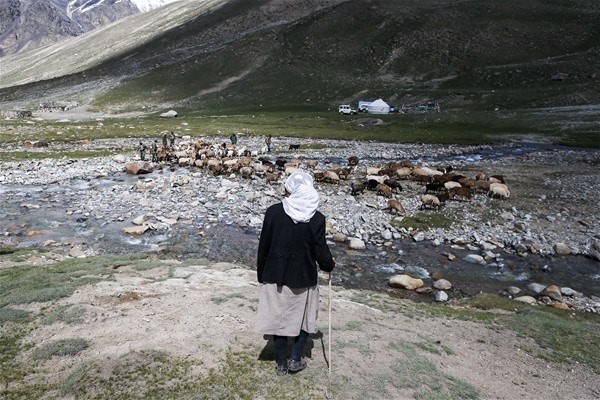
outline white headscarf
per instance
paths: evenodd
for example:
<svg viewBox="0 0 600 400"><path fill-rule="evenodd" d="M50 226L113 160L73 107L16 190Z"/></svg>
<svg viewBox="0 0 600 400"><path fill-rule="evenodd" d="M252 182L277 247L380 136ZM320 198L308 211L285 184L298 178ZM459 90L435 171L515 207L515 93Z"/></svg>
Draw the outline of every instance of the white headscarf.
<svg viewBox="0 0 600 400"><path fill-rule="evenodd" d="M291 174L287 179L284 186L290 195L282 201L285 212L295 223L302 222L308 222L315 213L319 204L319 195L313 186L313 179L309 174L299 171Z"/></svg>

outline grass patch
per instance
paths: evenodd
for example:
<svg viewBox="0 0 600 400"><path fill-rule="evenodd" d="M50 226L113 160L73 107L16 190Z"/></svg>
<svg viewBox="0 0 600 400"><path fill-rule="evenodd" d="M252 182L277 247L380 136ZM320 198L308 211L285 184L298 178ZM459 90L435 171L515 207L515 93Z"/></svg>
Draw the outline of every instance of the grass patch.
<svg viewBox="0 0 600 400"><path fill-rule="evenodd" d="M0 247L0 255L12 254L16 252L17 250L16 248L8 247Z"/></svg>
<svg viewBox="0 0 600 400"><path fill-rule="evenodd" d="M560 316L545 310L529 309L513 315L505 326L510 323L515 331L534 339L542 349L542 353L538 355L545 359L557 362L572 364L576 362L589 364L596 373L600 373L600 342L598 338L598 324L581 321L574 321L567 315Z"/></svg>
<svg viewBox="0 0 600 400"><path fill-rule="evenodd" d="M385 124L377 125L363 125L358 123L362 116L350 117L340 116L334 111L326 111L319 107L296 107L287 109L251 109L220 111L210 114L182 110L176 121L155 116L148 116L132 119L106 119L101 125L77 122L59 122L45 121L32 125L20 120L0 121L0 139L0 143L16 143L27 140L44 140L50 144L49 150L39 151L26 151L16 149L3 155L12 159L65 156L70 157L90 157L123 153L121 148L75 150L67 146L60 152L53 145L57 143L73 143L85 140L93 141L97 139L122 138L156 138L158 132L170 129L180 135L190 134L194 136L221 136L225 141L233 131L243 134L238 138L243 145L244 136L273 135L273 148L287 151L291 138L357 140L389 142L474 145L514 140L515 135L536 135L547 141L579 147L598 147L597 131L587 132L558 130L555 125L563 119L566 123L577 117L569 114L544 122L537 110L523 110L506 114L482 111L464 112L460 111L431 114L405 114L377 115ZM317 142L304 145L304 149L323 149L323 144ZM12 131L20 132L15 135Z"/></svg>
<svg viewBox="0 0 600 400"><path fill-rule="evenodd" d="M29 317L31 313L27 311L23 310L16 309L8 307L0 308L0 325L1 325L7 322L21 322L25 320Z"/></svg>
<svg viewBox="0 0 600 400"><path fill-rule="evenodd" d="M249 348L239 351L227 350L217 368L207 369L200 360L182 359L163 352L149 351L131 353L119 359L111 366L94 363L82 364L59 385L59 391L63 396L84 397L88 399L250 399L258 398L299 399L315 398L316 393L311 389L310 382L298 376L288 376L286 380L274 380L272 365L257 362L256 355Z"/></svg>
<svg viewBox="0 0 600 400"><path fill-rule="evenodd" d="M453 306L441 306L437 304L419 305L423 312L448 318L456 318L483 322L491 324L495 327L516 332L519 337L528 337L534 340L543 350L536 355L547 360L569 364L576 363L583 363L589 365L596 373L600 372L600 343L597 339L597 333L600 323L600 316L591 313L575 312L557 309L550 307L531 306L498 296L488 294L478 296L458 302ZM503 312L492 312L499 309Z"/></svg>
<svg viewBox="0 0 600 400"><path fill-rule="evenodd" d="M46 250L34 248L4 248L3 251L0 251L0 256L3 260L7 260L11 262L16 262L20 263L25 262L31 258L40 255L42 255L47 252Z"/></svg>
<svg viewBox="0 0 600 400"><path fill-rule="evenodd" d="M448 355L452 355L455 354L453 350L446 346L438 342L433 342L429 340L424 340L424 341L412 343L415 347L417 347L432 354L441 355L444 353Z"/></svg>
<svg viewBox="0 0 600 400"><path fill-rule="evenodd" d="M74 338L70 339L63 339L47 343L36 349L33 353L33 357L36 359L46 360L51 358L54 356L72 356L84 350L89 347L89 343L87 340L80 338Z"/></svg>
<svg viewBox="0 0 600 400"><path fill-rule="evenodd" d="M85 313L85 309L80 306L62 305L64 306L59 306L47 311L42 315L40 317L40 322L45 325L49 325L60 322L67 324L78 324L83 322L83 317Z"/></svg>
<svg viewBox="0 0 600 400"><path fill-rule="evenodd" d="M600 372L600 344L596 333L600 325L600 316L591 313L575 312L547 307L533 307L498 295L485 294L447 304L431 303L432 304L419 303L388 297L382 294L362 291L353 296L352 300L386 312L398 312L410 317L427 315L451 319L459 319L484 323L494 329L503 329L516 332L519 337L530 337L543 349L535 355L544 359L565 363L583 363L592 367L595 372ZM412 344L433 354L440 350L428 343ZM448 354L452 354L452 349L441 347Z"/></svg>
<svg viewBox="0 0 600 400"><path fill-rule="evenodd" d="M21 350L21 342L25 334L25 329L15 329L5 330L3 329L0 334L0 388L4 387L10 383L14 382L18 382L22 380L26 374L25 366L17 360ZM0 390L0 398L5 398L2 394L2 390Z"/></svg>
<svg viewBox="0 0 600 400"><path fill-rule="evenodd" d="M28 160L51 159L59 159L63 158L76 159L81 159L111 156L123 153L123 149L119 150L107 150L103 149L89 150L71 150L69 151L54 149L50 151L14 151L2 154L3 161L17 161Z"/></svg>
<svg viewBox="0 0 600 400"><path fill-rule="evenodd" d="M68 259L45 267L25 265L0 270L0 307L4 307L9 304L24 304L34 302L46 302L70 296L80 286L91 284L104 280L110 280L115 272L114 265L126 262L133 263L141 256L103 256L83 259Z"/></svg>
<svg viewBox="0 0 600 400"><path fill-rule="evenodd" d="M418 213L412 216L408 216L399 221L395 219L390 223L397 228L425 230L432 228L450 228L455 219L441 212L432 212L430 213Z"/></svg>
<svg viewBox="0 0 600 400"><path fill-rule="evenodd" d="M220 296L215 296L211 297L211 301L218 305L222 304L230 300L235 299L243 299L246 297L242 294L238 293L231 293L226 295Z"/></svg>
<svg viewBox="0 0 600 400"><path fill-rule="evenodd" d="M432 362L418 354L414 345L406 342L394 342L389 345L394 349L400 351L404 357L391 367L397 374L403 378L394 381L394 385L399 389L412 389L416 391L414 398L426 400L457 399L479 399L479 390L474 386L450 375L440 372Z"/></svg>

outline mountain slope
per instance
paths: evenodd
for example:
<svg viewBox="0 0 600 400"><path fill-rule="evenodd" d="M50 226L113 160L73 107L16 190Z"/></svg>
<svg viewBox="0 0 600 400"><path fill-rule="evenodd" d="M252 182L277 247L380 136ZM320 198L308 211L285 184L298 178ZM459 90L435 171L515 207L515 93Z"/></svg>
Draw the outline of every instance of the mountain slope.
<svg viewBox="0 0 600 400"><path fill-rule="evenodd" d="M175 0L52 0L48 1L36 0L6 0L0 3L0 57L55 43L65 38L77 36L101 26L104 26L127 16L157 8Z"/></svg>
<svg viewBox="0 0 600 400"><path fill-rule="evenodd" d="M39 98L77 100L104 108L123 109L174 107L197 109L253 107L326 106L359 98L382 97L391 102L408 103L433 98L443 100L446 107L535 107L600 103L600 23L600 9L594 0L470 1L429 0L416 3L411 1L310 1L306 0L216 1L180 1L146 14L133 16L107 27L49 48L3 59L2 99L15 104L38 102Z"/></svg>

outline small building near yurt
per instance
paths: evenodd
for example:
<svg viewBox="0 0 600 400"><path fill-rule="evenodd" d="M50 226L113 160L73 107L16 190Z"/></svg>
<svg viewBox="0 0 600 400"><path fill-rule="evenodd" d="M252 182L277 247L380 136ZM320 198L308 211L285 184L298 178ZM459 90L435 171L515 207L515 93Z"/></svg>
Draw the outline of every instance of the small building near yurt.
<svg viewBox="0 0 600 400"><path fill-rule="evenodd" d="M368 113L373 114L388 114L390 111L390 106L384 101L380 98L369 104L367 109Z"/></svg>

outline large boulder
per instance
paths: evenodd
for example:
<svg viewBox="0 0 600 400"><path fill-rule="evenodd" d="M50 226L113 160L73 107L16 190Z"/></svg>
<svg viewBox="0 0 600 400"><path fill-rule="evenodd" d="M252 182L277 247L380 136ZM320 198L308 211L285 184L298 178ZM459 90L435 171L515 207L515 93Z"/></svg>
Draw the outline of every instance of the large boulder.
<svg viewBox="0 0 600 400"><path fill-rule="evenodd" d="M147 162L129 162L125 164L125 170L127 173L135 175L140 174L145 174L150 173L154 170L151 164Z"/></svg>
<svg viewBox="0 0 600 400"><path fill-rule="evenodd" d="M143 225L139 226L127 227L123 228L123 232L126 234L133 235L141 235L150 229L151 228L147 225Z"/></svg>
<svg viewBox="0 0 600 400"><path fill-rule="evenodd" d="M363 240L356 238L351 238L350 240L349 247L350 249L357 250L364 250L366 247L365 242L364 244Z"/></svg>
<svg viewBox="0 0 600 400"><path fill-rule="evenodd" d="M451 289L452 285L448 280L444 279L440 279L436 280L433 286L435 289L442 290L447 290Z"/></svg>
<svg viewBox="0 0 600 400"><path fill-rule="evenodd" d="M513 299L516 301L524 303L531 305L537 305L537 301L534 297L530 296L520 296Z"/></svg>
<svg viewBox="0 0 600 400"><path fill-rule="evenodd" d="M485 260L484 257L481 256L476 254L467 254L463 259L468 262L470 263L479 264L485 264Z"/></svg>
<svg viewBox="0 0 600 400"><path fill-rule="evenodd" d="M168 111L160 114L160 117L167 118L172 118L177 117L178 113L174 110L170 110Z"/></svg>
<svg viewBox="0 0 600 400"><path fill-rule="evenodd" d="M567 255L571 254L571 250L566 244L562 243L556 243L554 246L554 250L556 254L561 255Z"/></svg>
<svg viewBox="0 0 600 400"><path fill-rule="evenodd" d="M561 291L559 286L555 285L548 285L540 294L540 295L549 297L551 299L556 301L560 301L562 300L562 296Z"/></svg>
<svg viewBox="0 0 600 400"><path fill-rule="evenodd" d="M402 288L410 290L414 290L423 286L424 282L420 279L413 278L405 274L401 275L396 275L391 277L388 284L392 287L397 288Z"/></svg>
<svg viewBox="0 0 600 400"><path fill-rule="evenodd" d="M444 302L448 301L448 295L445 291L441 290L443 291L438 291L435 295L435 301L440 302Z"/></svg>

